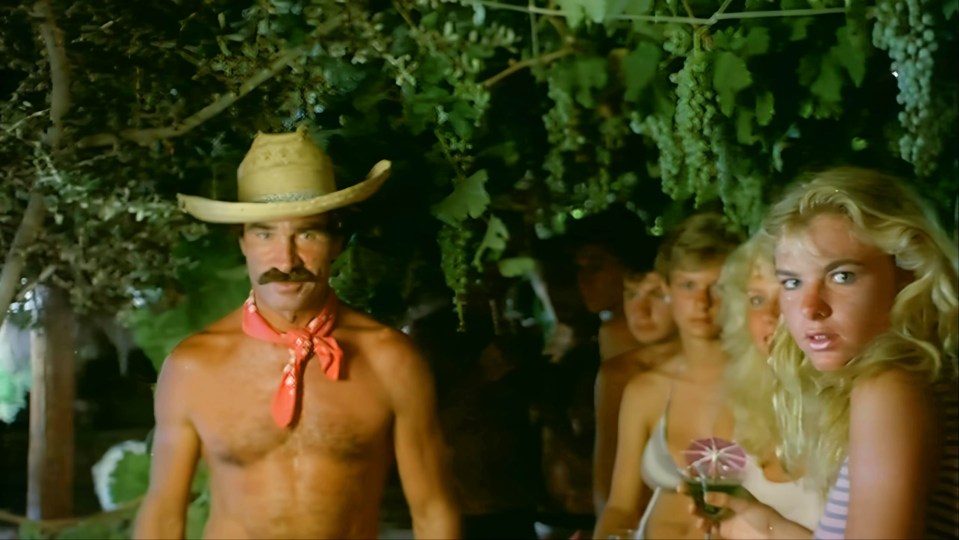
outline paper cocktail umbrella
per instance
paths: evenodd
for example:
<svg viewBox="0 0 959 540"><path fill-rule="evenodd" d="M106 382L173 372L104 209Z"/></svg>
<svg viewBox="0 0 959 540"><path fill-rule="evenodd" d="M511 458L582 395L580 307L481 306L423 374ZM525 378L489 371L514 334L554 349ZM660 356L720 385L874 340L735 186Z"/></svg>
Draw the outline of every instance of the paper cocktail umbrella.
<svg viewBox="0 0 959 540"><path fill-rule="evenodd" d="M724 479L740 477L745 468L747 459L744 449L735 442L716 437L711 437L693 440L687 449L683 451L688 467L698 471L699 475L708 479Z"/></svg>

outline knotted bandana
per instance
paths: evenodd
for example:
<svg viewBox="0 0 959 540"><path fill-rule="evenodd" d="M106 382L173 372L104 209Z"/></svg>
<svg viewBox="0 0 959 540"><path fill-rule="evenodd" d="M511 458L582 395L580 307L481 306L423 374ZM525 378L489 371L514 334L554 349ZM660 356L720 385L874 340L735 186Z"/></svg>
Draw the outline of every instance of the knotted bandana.
<svg viewBox="0 0 959 540"><path fill-rule="evenodd" d="M322 311L303 328L295 328L282 333L273 328L262 316L256 307L252 291L242 310L242 330L250 337L285 345L290 348L290 359L283 369L281 382L272 402L272 418L279 427L289 427L296 417L297 405L301 401L303 368L310 357L315 355L321 363L323 371L328 378L335 380L339 378L342 350L336 340L332 337L338 300L331 289Z"/></svg>

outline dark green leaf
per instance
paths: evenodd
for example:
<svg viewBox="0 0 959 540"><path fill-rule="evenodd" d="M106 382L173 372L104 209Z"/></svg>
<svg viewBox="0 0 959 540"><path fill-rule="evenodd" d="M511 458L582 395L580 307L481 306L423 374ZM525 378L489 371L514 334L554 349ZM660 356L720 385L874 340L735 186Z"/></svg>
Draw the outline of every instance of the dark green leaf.
<svg viewBox="0 0 959 540"><path fill-rule="evenodd" d="M745 57L765 54L769 49L770 41L769 30L763 26L754 26L750 28L744 42L741 51L741 55Z"/></svg>
<svg viewBox="0 0 959 540"><path fill-rule="evenodd" d="M952 18L959 10L959 0L944 0L942 6L943 10L944 18L948 20Z"/></svg>
<svg viewBox="0 0 959 540"><path fill-rule="evenodd" d="M433 215L444 222L453 225L469 217L476 218L484 213L490 202L490 198L484 187L488 177L485 169L481 169L469 177L455 181L454 192L432 208Z"/></svg>
<svg viewBox="0 0 959 540"><path fill-rule="evenodd" d="M482 270L483 257L486 252L490 252L494 258L499 256L506 247L510 235L508 230L503 222L494 215L491 215L483 238L475 253L472 263L478 270Z"/></svg>
<svg viewBox="0 0 959 540"><path fill-rule="evenodd" d="M850 38L848 27L841 27L836 31L837 45L831 49L831 53L835 56L838 61L848 72L856 87L861 86L866 72L866 49L862 48L861 44L853 42Z"/></svg>
<svg viewBox="0 0 959 540"><path fill-rule="evenodd" d="M756 104L756 119L760 126L765 126L769 124L775 112L774 95L768 90L757 95Z"/></svg>
<svg viewBox="0 0 959 540"><path fill-rule="evenodd" d="M754 113L746 108L739 108L737 114L736 123L737 139L739 143L749 147L761 138L754 133Z"/></svg>
<svg viewBox="0 0 959 540"><path fill-rule="evenodd" d="M636 101L642 91L653 79L658 70L660 58L662 54L662 48L650 42L642 41L637 47L624 58L622 66L626 89L625 94L625 100L631 102Z"/></svg>
<svg viewBox="0 0 959 540"><path fill-rule="evenodd" d="M536 262L533 258L527 257L515 257L502 259L497 263L501 274L505 277L518 277L529 273L535 270Z"/></svg>
<svg viewBox="0 0 959 540"><path fill-rule="evenodd" d="M731 116L735 103L735 97L738 92L752 84L752 78L744 60L735 54L725 51L720 51L715 55L713 70L713 85L718 95L721 111L727 116Z"/></svg>

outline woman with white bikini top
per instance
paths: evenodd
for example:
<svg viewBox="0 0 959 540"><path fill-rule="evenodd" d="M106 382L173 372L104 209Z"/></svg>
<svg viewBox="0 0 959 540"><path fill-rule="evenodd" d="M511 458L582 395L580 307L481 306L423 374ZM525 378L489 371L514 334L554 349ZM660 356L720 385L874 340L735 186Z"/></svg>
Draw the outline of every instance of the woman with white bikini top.
<svg viewBox="0 0 959 540"><path fill-rule="evenodd" d="M597 524L593 537L602 539L628 529L636 529L644 511L649 507L649 512L643 522L646 538L663 538L700 540L703 536L686 510L688 498L676 492L674 482L679 472L670 461L677 461L688 444L695 439L712 436L732 439L732 417L722 405L723 374L727 359L720 341L717 321L718 303L714 288L726 257L738 244L738 238L727 230L720 215L713 214L697 214L684 221L661 245L655 268L664 278L673 316L679 332L682 351L652 370L637 375L626 386L620 412L619 432L612 484L607 504ZM647 475L656 475L651 487L644 482L642 456L647 446L662 466L646 465ZM669 435L660 424L669 402ZM669 469L677 474L670 479Z"/></svg>

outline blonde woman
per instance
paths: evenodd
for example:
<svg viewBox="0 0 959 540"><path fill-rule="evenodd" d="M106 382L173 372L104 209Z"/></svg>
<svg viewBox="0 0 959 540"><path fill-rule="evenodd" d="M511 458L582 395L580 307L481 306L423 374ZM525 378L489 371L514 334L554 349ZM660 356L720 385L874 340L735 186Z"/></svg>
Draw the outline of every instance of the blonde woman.
<svg viewBox="0 0 959 540"><path fill-rule="evenodd" d="M683 462L682 453L693 439L711 436L732 438L732 420L722 403L722 383L727 357L722 348L717 317L719 305L715 285L726 257L738 244L738 238L727 231L721 216L714 214L697 214L684 221L660 247L655 266L658 273L664 277L672 316L678 331L681 351L651 370L642 372L631 379L625 388L620 413L614 470L609 497L594 532L593 538L606 538L640 526L638 533L629 533L640 538L701 539L702 535L692 517L685 512L686 498L675 491L682 480L677 464Z"/></svg>
<svg viewBox="0 0 959 540"><path fill-rule="evenodd" d="M883 538L959 537L959 444L956 384L959 319L956 247L932 218L918 197L901 182L866 169L844 168L826 171L795 187L771 211L763 228L775 243L775 268L781 284L780 303L783 319L774 339L771 364L777 376L774 397L784 463L788 470L802 470L828 497L824 513L813 533L762 505L712 492L707 500L733 509L735 516L718 524L718 534L725 538Z"/></svg>
<svg viewBox="0 0 959 540"><path fill-rule="evenodd" d="M811 529L816 525L822 511L823 498L794 472L784 470L774 451L780 439L772 404L774 376L767 363L770 344L779 319L779 284L774 271L772 240L760 233L741 246L727 259L718 283L722 298L720 313L723 346L731 358L725 374L727 397L735 423L735 440L747 451L748 461L743 486L757 500L771 507L787 518Z"/></svg>

